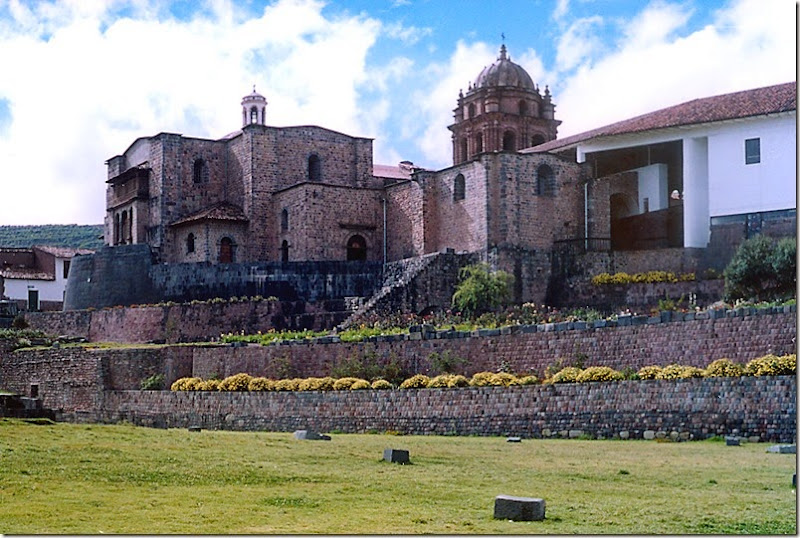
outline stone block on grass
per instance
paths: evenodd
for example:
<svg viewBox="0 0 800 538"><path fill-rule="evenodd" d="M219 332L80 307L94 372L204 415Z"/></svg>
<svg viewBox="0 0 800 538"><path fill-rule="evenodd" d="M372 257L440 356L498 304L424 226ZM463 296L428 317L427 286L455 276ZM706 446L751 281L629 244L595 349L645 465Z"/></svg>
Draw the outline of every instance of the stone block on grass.
<svg viewBox="0 0 800 538"><path fill-rule="evenodd" d="M405 450L398 449L384 448L383 459L386 461L393 463L406 464L410 464L409 451Z"/></svg>
<svg viewBox="0 0 800 538"><path fill-rule="evenodd" d="M765 450L769 453L792 454L796 454L796 445L773 445L769 447Z"/></svg>
<svg viewBox="0 0 800 538"><path fill-rule="evenodd" d="M331 440L330 436L322 434L312 430L296 430L293 435L295 440Z"/></svg>
<svg viewBox="0 0 800 538"><path fill-rule="evenodd" d="M545 500L540 498L518 497L506 495L499 495L495 498L494 513L494 519L503 519L515 521L540 521L545 519Z"/></svg>

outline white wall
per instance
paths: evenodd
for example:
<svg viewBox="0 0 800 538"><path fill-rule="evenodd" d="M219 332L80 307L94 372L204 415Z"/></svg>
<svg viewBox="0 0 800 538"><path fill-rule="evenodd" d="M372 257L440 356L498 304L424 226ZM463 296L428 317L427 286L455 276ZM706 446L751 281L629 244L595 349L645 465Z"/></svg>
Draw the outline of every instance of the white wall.
<svg viewBox="0 0 800 538"><path fill-rule="evenodd" d="M66 279L63 278L63 264L65 260L60 258L55 258L55 280L23 279L17 279L5 278L5 295L11 299L24 301L28 301L28 289L34 289L39 291L39 301L54 301L59 302L63 301L66 284Z"/></svg>
<svg viewBox="0 0 800 538"><path fill-rule="evenodd" d="M668 208L667 164L659 163L636 169L638 180L639 213L645 213L644 198L648 198L649 212Z"/></svg>
<svg viewBox="0 0 800 538"><path fill-rule="evenodd" d="M711 216L725 215L795 208L797 195L796 170L796 114L779 117L754 119L720 125L708 135L709 177L709 208ZM761 163L745 165L744 141L751 138L760 138Z"/></svg>
<svg viewBox="0 0 800 538"><path fill-rule="evenodd" d="M708 167L708 138L704 137L683 138L683 192L684 214L683 218L684 230L684 247L691 248L705 248L708 244L710 236Z"/></svg>

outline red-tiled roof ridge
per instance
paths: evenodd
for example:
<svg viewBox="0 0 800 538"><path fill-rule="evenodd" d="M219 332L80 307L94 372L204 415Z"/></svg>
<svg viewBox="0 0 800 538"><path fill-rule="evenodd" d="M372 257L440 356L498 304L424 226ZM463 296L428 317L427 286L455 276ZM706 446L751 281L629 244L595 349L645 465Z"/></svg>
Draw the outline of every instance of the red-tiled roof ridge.
<svg viewBox="0 0 800 538"><path fill-rule="evenodd" d="M220 202L205 208L199 211L182 218L172 223L171 226L175 226L203 220L221 220L243 222L249 221L240 207L226 202Z"/></svg>
<svg viewBox="0 0 800 538"><path fill-rule="evenodd" d="M657 130L666 128L699 124L786 112L797 109L797 92L796 81L787 83L696 99L634 117L561 139L557 139L522 151L534 153L552 151L593 138Z"/></svg>
<svg viewBox="0 0 800 538"><path fill-rule="evenodd" d="M59 258L70 258L76 255L82 255L93 254L95 250L67 247L60 247L44 245L36 245L31 247L40 250Z"/></svg>

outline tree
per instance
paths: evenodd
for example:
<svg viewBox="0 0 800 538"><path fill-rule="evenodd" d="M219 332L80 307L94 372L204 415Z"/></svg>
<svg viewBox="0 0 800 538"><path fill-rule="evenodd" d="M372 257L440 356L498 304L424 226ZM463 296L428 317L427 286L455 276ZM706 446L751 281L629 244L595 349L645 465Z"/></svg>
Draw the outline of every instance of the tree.
<svg viewBox="0 0 800 538"><path fill-rule="evenodd" d="M469 316L476 316L494 309L506 303L510 295L510 288L514 278L503 270L491 271L487 264L483 263L466 266L459 271L460 281L452 298L452 304L453 308Z"/></svg>
<svg viewBox="0 0 800 538"><path fill-rule="evenodd" d="M796 293L796 238L784 238L779 241L760 235L742 242L723 273L725 278L725 300L730 301L741 299L763 301L784 299Z"/></svg>

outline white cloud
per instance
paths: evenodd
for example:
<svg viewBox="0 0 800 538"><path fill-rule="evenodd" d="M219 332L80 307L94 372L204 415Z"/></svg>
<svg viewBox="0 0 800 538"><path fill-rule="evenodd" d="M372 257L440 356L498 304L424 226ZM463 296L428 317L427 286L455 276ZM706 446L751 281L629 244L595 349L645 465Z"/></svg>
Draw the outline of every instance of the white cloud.
<svg viewBox="0 0 800 538"><path fill-rule="evenodd" d="M683 36L675 36L690 15L686 8L661 2L654 3L627 23L628 27L617 47L591 64L578 67L574 72L563 75L560 86L554 96L557 106L557 117L562 120L559 136L573 134L696 98L795 80L795 13L793 4L779 0L740 0L716 12L713 24Z"/></svg>
<svg viewBox="0 0 800 538"><path fill-rule="evenodd" d="M323 3L309 0L281 0L254 17L246 17L235 3L216 0L186 22L164 16L162 4L141 2L134 5L132 18L111 17L112 3L78 1L36 4L31 9L12 0L7 7L13 19L0 27L0 98L7 102L11 118L0 135L0 172L3 177L3 199L20 201L3 207L0 224L27 224L60 222L101 223L105 212L105 160L124 151L136 138L166 131L216 138L241 127L239 103L254 82L269 101L267 118L272 125L312 123L360 136L365 124L358 91L367 81L365 58L381 28L380 22L363 16L323 17ZM400 61L387 67L386 80L402 71L405 65ZM389 106L375 99L376 119ZM378 131L377 120L369 128Z"/></svg>
<svg viewBox="0 0 800 538"><path fill-rule="evenodd" d="M556 6L552 14L552 18L557 21L563 19L567 14L569 10L569 0L556 0Z"/></svg>
<svg viewBox="0 0 800 538"><path fill-rule="evenodd" d="M602 50L603 44L599 35L599 31L603 24L603 18L599 16L578 19L573 22L560 37L558 42L556 59L559 70L566 71L571 70L581 63L589 60Z"/></svg>

